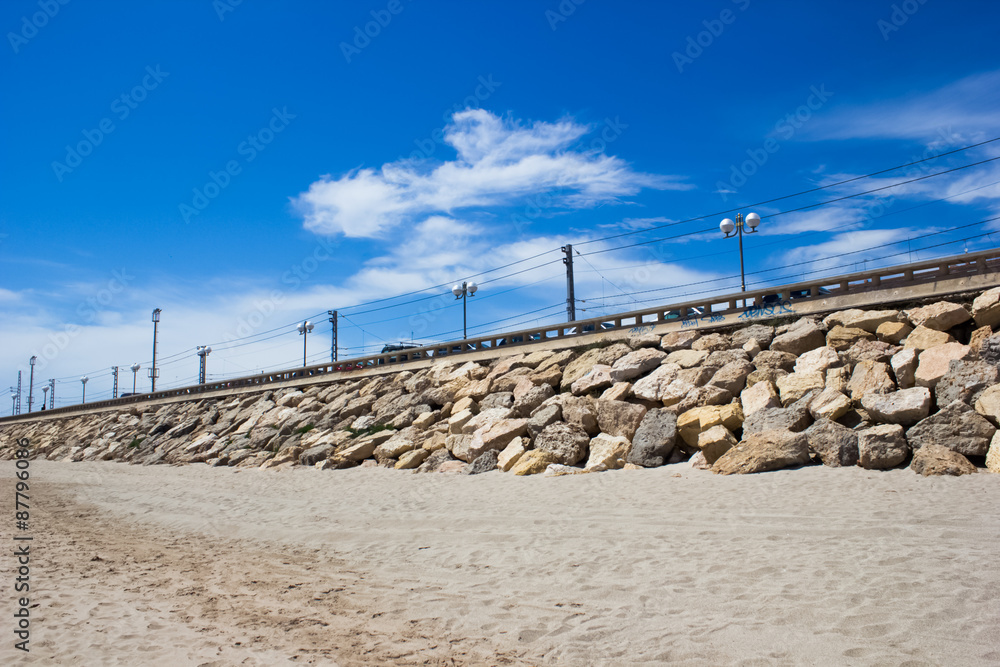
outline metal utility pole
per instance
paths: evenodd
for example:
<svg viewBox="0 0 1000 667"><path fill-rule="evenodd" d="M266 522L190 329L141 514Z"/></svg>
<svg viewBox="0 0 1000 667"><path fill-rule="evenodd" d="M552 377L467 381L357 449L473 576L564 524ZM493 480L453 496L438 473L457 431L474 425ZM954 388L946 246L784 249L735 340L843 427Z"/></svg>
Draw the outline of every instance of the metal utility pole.
<svg viewBox="0 0 1000 667"><path fill-rule="evenodd" d="M55 384L55 379L49 379L50 392L50 396L49 398L50 402L49 409L54 409Z"/></svg>
<svg viewBox="0 0 1000 667"><path fill-rule="evenodd" d="M207 357L213 349L207 346L198 346L196 349L196 354L200 357L199 384L204 384L207 380Z"/></svg>
<svg viewBox="0 0 1000 667"><path fill-rule="evenodd" d="M161 308L155 308L152 313L152 320L154 324L153 350L152 365L149 371L149 376L151 379L151 392L155 392L156 379L158 375L158 369L156 369L157 337L158 322L160 321Z"/></svg>
<svg viewBox="0 0 1000 667"><path fill-rule="evenodd" d="M29 360L30 367L29 384L28 411L29 415L32 411L33 397L33 372L37 357L33 355Z"/></svg>
<svg viewBox="0 0 1000 667"><path fill-rule="evenodd" d="M563 262L566 266L567 288L567 310L568 322L576 321L575 302L575 287L574 283L572 245L568 244L561 249L567 255L563 258Z"/></svg>
<svg viewBox="0 0 1000 667"><path fill-rule="evenodd" d="M118 379L119 367L117 366L112 367L113 379L113 399L116 399L118 396Z"/></svg>
<svg viewBox="0 0 1000 667"><path fill-rule="evenodd" d="M19 369L18 373L17 390L17 398L16 409L15 414L21 414L21 403L22 381L22 373Z"/></svg>
<svg viewBox="0 0 1000 667"><path fill-rule="evenodd" d="M332 337L331 358L332 362L336 362L338 359L338 310L327 310L330 316L329 320L332 324Z"/></svg>

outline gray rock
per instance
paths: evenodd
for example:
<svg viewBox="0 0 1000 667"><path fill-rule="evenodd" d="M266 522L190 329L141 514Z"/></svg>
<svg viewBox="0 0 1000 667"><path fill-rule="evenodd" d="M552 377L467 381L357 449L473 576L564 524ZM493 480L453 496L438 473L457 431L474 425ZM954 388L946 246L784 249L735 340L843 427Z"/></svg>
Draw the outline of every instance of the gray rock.
<svg viewBox="0 0 1000 667"><path fill-rule="evenodd" d="M677 414L682 414L687 411L697 407L716 405L725 405L732 401L733 395L726 389L712 385L707 385L700 387L694 387L689 390L681 401L675 405Z"/></svg>
<svg viewBox="0 0 1000 667"><path fill-rule="evenodd" d="M748 353L740 348L728 349L711 352L702 363L703 366L720 368L728 364L739 361L744 361L749 362L750 358Z"/></svg>
<svg viewBox="0 0 1000 667"><path fill-rule="evenodd" d="M947 405L956 400L972 405L987 388L1000 382L1000 369L991 364L981 361L952 360L949 364L949 370L938 382L934 389L937 405Z"/></svg>
<svg viewBox="0 0 1000 667"><path fill-rule="evenodd" d="M527 425L529 437L533 440L545 427L562 419L562 407L557 404L552 404L536 409L529 420Z"/></svg>
<svg viewBox="0 0 1000 667"><path fill-rule="evenodd" d="M932 403L930 390L924 387L915 387L885 394L868 393L862 397L862 406L875 421L889 424L912 425L927 417Z"/></svg>
<svg viewBox="0 0 1000 667"><path fill-rule="evenodd" d="M303 465L313 465L318 462L327 458L332 455L335 449L333 445L327 444L321 444L304 451L299 458L299 462Z"/></svg>
<svg viewBox="0 0 1000 667"><path fill-rule="evenodd" d="M798 355L774 350L764 350L757 355L753 361L755 368L759 370L765 368L780 369L788 372L792 372L796 363Z"/></svg>
<svg viewBox="0 0 1000 667"><path fill-rule="evenodd" d="M677 431L677 417L674 412L663 409L652 409L645 414L632 440L632 447L626 458L627 462L646 467L653 467L662 466L675 447Z"/></svg>
<svg viewBox="0 0 1000 667"><path fill-rule="evenodd" d="M573 465L586 458L589 444L591 438L584 429L577 425L558 422L548 426L535 438L534 448L556 456L557 462L567 465Z"/></svg>
<svg viewBox="0 0 1000 667"><path fill-rule="evenodd" d="M774 327L760 324L754 324L736 331L732 335L732 344L736 347L741 347L751 339L756 340L762 350L766 350L770 345L774 337Z"/></svg>
<svg viewBox="0 0 1000 667"><path fill-rule="evenodd" d="M923 447L915 452L910 467L914 472L925 476L936 475L951 475L956 476L978 472L976 467L966 458L961 454L941 445L930 444Z"/></svg>
<svg viewBox="0 0 1000 667"><path fill-rule="evenodd" d="M811 320L803 319L787 332L774 338L770 347L771 351L785 352L797 356L816 348L826 346L826 337L823 331Z"/></svg>
<svg viewBox="0 0 1000 667"><path fill-rule="evenodd" d="M511 409L514 404L514 397L513 392L496 392L488 395L479 402L480 408L482 410L501 408Z"/></svg>
<svg viewBox="0 0 1000 667"><path fill-rule="evenodd" d="M829 419L821 419L804 431L811 451L818 455L823 464L831 467L850 466L856 465L859 458L858 435L855 431Z"/></svg>
<svg viewBox="0 0 1000 667"><path fill-rule="evenodd" d="M808 428L813 420L806 405L797 403L785 408L765 408L758 410L747 417L743 423L743 437L767 431L778 430L786 430L792 432L801 432Z"/></svg>
<svg viewBox="0 0 1000 667"><path fill-rule="evenodd" d="M477 457L473 462L466 465L462 472L468 475L473 475L488 472L496 469L498 460L498 452L494 450L489 450Z"/></svg>
<svg viewBox="0 0 1000 667"><path fill-rule="evenodd" d="M769 430L746 436L744 440L721 456L713 465L712 471L718 474L743 474L768 471L807 464L810 460L808 441L805 435L784 430Z"/></svg>
<svg viewBox="0 0 1000 667"><path fill-rule="evenodd" d="M896 466L903 462L909 454L910 450L905 437L903 427L896 424L885 424L866 429L858 432L859 465L866 469L888 469Z"/></svg>
<svg viewBox="0 0 1000 667"><path fill-rule="evenodd" d="M511 408L512 412L515 416L526 417L532 414L541 404L554 395L554 390L552 386L547 384L541 384L530 389L514 402Z"/></svg>
<svg viewBox="0 0 1000 667"><path fill-rule="evenodd" d="M416 472L424 473L427 472L436 472L444 463L455 460L448 451L447 449L440 449L431 453L429 457L416 469Z"/></svg>
<svg viewBox="0 0 1000 667"><path fill-rule="evenodd" d="M631 440L647 411L646 406L623 401L597 400L596 407L598 422L601 432L614 436L620 436Z"/></svg>
<svg viewBox="0 0 1000 667"><path fill-rule="evenodd" d="M931 444L939 444L966 456L985 456L996 429L987 419L976 412L967 404L961 401L954 401L909 429L907 439L914 451Z"/></svg>
<svg viewBox="0 0 1000 667"><path fill-rule="evenodd" d="M992 365L1000 367L1000 334L996 334L983 341L979 350L979 359Z"/></svg>
<svg viewBox="0 0 1000 667"><path fill-rule="evenodd" d="M754 369L753 365L747 360L743 359L737 359L724 365L717 371L709 382L711 384L722 388L734 395L738 394L744 389L747 377Z"/></svg>
<svg viewBox="0 0 1000 667"><path fill-rule="evenodd" d="M629 381L658 367L667 354L659 349L644 347L627 354L613 363L611 374L613 382Z"/></svg>
<svg viewBox="0 0 1000 667"><path fill-rule="evenodd" d="M580 425L590 436L595 436L600 432L594 400L588 397L564 396L562 403L562 418L566 423Z"/></svg>

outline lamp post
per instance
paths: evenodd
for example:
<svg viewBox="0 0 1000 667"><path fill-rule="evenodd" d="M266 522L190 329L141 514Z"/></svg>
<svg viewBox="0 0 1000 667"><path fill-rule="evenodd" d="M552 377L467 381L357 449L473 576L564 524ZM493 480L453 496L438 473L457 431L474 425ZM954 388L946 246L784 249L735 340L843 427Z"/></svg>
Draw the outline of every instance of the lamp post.
<svg viewBox="0 0 1000 667"><path fill-rule="evenodd" d="M149 376L151 379L151 392L155 392L156 379L158 375L158 371L156 367L157 339L158 322L160 321L161 308L157 308L152 311L152 321L154 324L153 349L152 365L149 371Z"/></svg>
<svg viewBox="0 0 1000 667"><path fill-rule="evenodd" d="M304 321L297 326L298 334L303 335L303 366L307 366L307 341L308 333L312 331L315 325L308 321Z"/></svg>
<svg viewBox="0 0 1000 667"><path fill-rule="evenodd" d="M80 380L82 384L82 403L85 403L85 399L86 383L87 383L89 379L87 376L82 376Z"/></svg>
<svg viewBox="0 0 1000 667"><path fill-rule="evenodd" d="M206 376L207 356L212 352L211 347L203 346L198 346L196 349L196 353L200 358L199 384L204 384L206 381Z"/></svg>
<svg viewBox="0 0 1000 667"><path fill-rule="evenodd" d="M136 392L137 378L137 373L139 369L140 371L141 366L139 363L135 363L130 367L133 372L133 396Z"/></svg>
<svg viewBox="0 0 1000 667"><path fill-rule="evenodd" d="M11 387L12 399L12 415L16 415L16 409L17 403L19 396L15 387Z"/></svg>
<svg viewBox="0 0 1000 667"><path fill-rule="evenodd" d="M761 220L758 214L750 212L744 219L742 213L737 214L735 222L728 218L721 221L720 225L720 229L724 234L726 239L734 236L738 236L739 240L740 264L741 272L741 283L742 291L746 292L743 251L743 241L744 227L748 228L747 234L756 232Z"/></svg>
<svg viewBox="0 0 1000 667"><path fill-rule="evenodd" d="M457 299L463 300L463 339L467 339L467 297L474 296L479 286L474 282L464 282L460 285L456 283L451 290Z"/></svg>
<svg viewBox="0 0 1000 667"><path fill-rule="evenodd" d="M44 386L43 389L43 401L42 410L46 409L47 400L48 396L49 386Z"/></svg>
<svg viewBox="0 0 1000 667"><path fill-rule="evenodd" d="M28 411L30 414L32 410L33 398L33 377L34 367L36 362L37 356L32 356L29 360L30 367L29 384Z"/></svg>

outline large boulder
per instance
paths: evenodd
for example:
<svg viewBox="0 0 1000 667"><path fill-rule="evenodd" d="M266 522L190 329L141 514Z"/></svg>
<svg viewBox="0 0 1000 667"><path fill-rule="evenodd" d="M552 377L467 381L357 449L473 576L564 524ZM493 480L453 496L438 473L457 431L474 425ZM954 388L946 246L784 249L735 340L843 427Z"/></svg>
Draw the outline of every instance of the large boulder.
<svg viewBox="0 0 1000 667"><path fill-rule="evenodd" d="M897 384L900 389L907 389L913 387L915 383L915 373L918 366L919 358L919 354L918 350L911 348L901 350L890 358L890 365L896 378Z"/></svg>
<svg viewBox="0 0 1000 667"><path fill-rule="evenodd" d="M761 324L752 324L734 332L731 337L731 342L733 346L743 348L748 341L756 341L761 350L767 349L773 340L774 336L774 327Z"/></svg>
<svg viewBox="0 0 1000 667"><path fill-rule="evenodd" d="M631 440L648 410L644 405L630 403L623 401L597 400L596 405L598 424L603 433L624 438Z"/></svg>
<svg viewBox="0 0 1000 667"><path fill-rule="evenodd" d="M888 424L897 424L907 426L915 424L928 416L932 403L930 391L923 386L883 394L870 393L862 397L862 406L875 421Z"/></svg>
<svg viewBox="0 0 1000 667"><path fill-rule="evenodd" d="M886 322L878 326L876 333L878 340L894 345L898 345L913 331L913 327L903 322Z"/></svg>
<svg viewBox="0 0 1000 667"><path fill-rule="evenodd" d="M577 425L558 422L548 426L535 438L534 448L554 454L555 462L567 465L573 465L584 459L587 454L587 449L590 438L586 431Z"/></svg>
<svg viewBox="0 0 1000 667"><path fill-rule="evenodd" d="M981 393L975 402L974 407L976 412L984 416L994 425L1000 425L1000 384L990 387Z"/></svg>
<svg viewBox="0 0 1000 667"><path fill-rule="evenodd" d="M627 354L613 363L611 374L614 382L628 381L640 376L658 367L667 355L665 352L654 348L644 347Z"/></svg>
<svg viewBox="0 0 1000 667"><path fill-rule="evenodd" d="M699 365L709 356L709 352L705 350L700 350L682 349L669 353L664 360L664 364L675 364L681 368L692 368Z"/></svg>
<svg viewBox="0 0 1000 667"><path fill-rule="evenodd" d="M638 399L653 401L661 401L664 390L667 386L676 379L681 367L675 364L667 363L660 366L647 376L636 381L633 386L633 393Z"/></svg>
<svg viewBox="0 0 1000 667"><path fill-rule="evenodd" d="M806 404L797 403L785 408L767 408L759 410L748 416L742 424L744 438L749 435L772 430L786 430L792 432L800 432L806 429L813 421Z"/></svg>
<svg viewBox="0 0 1000 667"><path fill-rule="evenodd" d="M771 351L786 352L797 357L811 350L826 345L826 338L822 330L811 319L801 319L787 332L774 338L770 347Z"/></svg>
<svg viewBox="0 0 1000 667"><path fill-rule="evenodd" d="M965 456L944 446L931 444L923 447L915 452L910 467L914 472L925 476L936 475L948 475L957 476L967 474L976 473L977 469Z"/></svg>
<svg viewBox="0 0 1000 667"><path fill-rule="evenodd" d="M886 424L858 431L859 465L867 469L888 469L896 466L903 462L909 454L910 450L905 437L903 427L896 424Z"/></svg>
<svg viewBox="0 0 1000 667"><path fill-rule="evenodd" d="M794 368L795 373L825 372L829 367L841 365L841 361L835 349L829 346L823 346L805 353L797 358Z"/></svg>
<svg viewBox="0 0 1000 667"><path fill-rule="evenodd" d="M824 323L829 329L838 326L860 329L870 333L875 333L882 324L897 321L900 312L896 310L867 311L858 309L850 309L843 311L839 311L824 318Z"/></svg>
<svg viewBox="0 0 1000 667"><path fill-rule="evenodd" d="M497 468L504 472L509 471L517 462L521 456L526 452L522 438L515 438L498 454L497 463Z"/></svg>
<svg viewBox="0 0 1000 667"><path fill-rule="evenodd" d="M712 333L700 337L692 343L691 348L697 350L706 350L710 352L721 350L725 350L731 347L731 340L728 335L720 333Z"/></svg>
<svg viewBox="0 0 1000 667"><path fill-rule="evenodd" d="M527 424L528 436L533 439L547 426L562 419L562 406L554 403L547 405L541 406L533 412Z"/></svg>
<svg viewBox="0 0 1000 667"><path fill-rule="evenodd" d="M706 385L702 387L696 387L689 389L680 402L673 404L673 397L669 394L678 380L674 382L664 394L663 402L665 406L674 406L678 414L682 413L699 406L724 405L732 401L733 395L726 389L712 385Z"/></svg>
<svg viewBox="0 0 1000 667"><path fill-rule="evenodd" d="M937 405L947 405L957 399L972 405L986 389L1000 382L1000 371L997 367L982 361L974 361L954 360L950 362L948 372L940 378L934 389Z"/></svg>
<svg viewBox="0 0 1000 667"><path fill-rule="evenodd" d="M676 442L677 430L677 417L675 413L665 409L651 409L644 416L632 439L632 447L627 458L627 462L646 467L655 467L663 465L673 450Z"/></svg>
<svg viewBox="0 0 1000 667"><path fill-rule="evenodd" d="M995 434L988 449L986 457L986 465L987 469L995 473L1000 473L1000 436Z"/></svg>
<svg viewBox="0 0 1000 667"><path fill-rule="evenodd" d="M725 364L720 367L709 382L711 384L722 388L734 395L738 394L744 389L746 378L755 368L748 360L738 359Z"/></svg>
<svg viewBox="0 0 1000 667"><path fill-rule="evenodd" d="M549 464L558 462L556 456L549 452L541 450L529 450L522 455L509 471L519 476L539 474L544 472Z"/></svg>
<svg viewBox="0 0 1000 667"><path fill-rule="evenodd" d="M327 458L333 454L335 450L334 446L330 444L323 444L311 448L303 452L299 457L299 463L308 466L314 465L319 462Z"/></svg>
<svg viewBox="0 0 1000 667"><path fill-rule="evenodd" d="M678 433L686 444L691 447L696 448L699 434L715 425L722 424L732 432L742 427L744 417L741 406L737 403L733 403L725 405L697 407L679 414L677 422Z"/></svg>
<svg viewBox="0 0 1000 667"><path fill-rule="evenodd" d="M795 372L778 379L776 384L780 394L782 404L786 406L797 401L810 392L816 390L822 391L825 387L825 378L823 373L818 371L810 372Z"/></svg>
<svg viewBox="0 0 1000 667"><path fill-rule="evenodd" d="M576 424L580 426L590 435L596 435L600 430L598 425L596 409L594 400L588 397L582 397L564 396L562 402L562 418L567 423Z"/></svg>
<svg viewBox="0 0 1000 667"><path fill-rule="evenodd" d="M772 383L767 381L757 383L743 390L740 395L740 400L743 410L744 416L746 417L762 409L768 408L781 407L778 391Z"/></svg>
<svg viewBox="0 0 1000 667"><path fill-rule="evenodd" d="M972 308L972 315L977 325L981 327L985 326L994 327L1000 324L1000 287L996 287L984 292L973 301Z"/></svg>
<svg viewBox="0 0 1000 667"><path fill-rule="evenodd" d="M515 392L515 401L511 409L513 415L521 417L527 417L533 413L539 406L554 395L554 390L552 386L548 384L542 384L538 385L534 385L522 393L518 397Z"/></svg>
<svg viewBox="0 0 1000 667"><path fill-rule="evenodd" d="M963 305L945 301L941 301L927 306L906 311L907 318L917 327L921 326L938 331L946 331L970 319L970 315Z"/></svg>
<svg viewBox="0 0 1000 667"><path fill-rule="evenodd" d="M805 435L784 430L769 430L747 436L741 442L721 456L712 467L712 471L718 474L743 474L761 472L807 464L810 460L808 441Z"/></svg>
<svg viewBox="0 0 1000 667"><path fill-rule="evenodd" d="M626 438L605 433L601 433L591 440L589 446L589 454L585 468L589 470L598 469L619 469L624 467L630 444Z"/></svg>
<svg viewBox="0 0 1000 667"><path fill-rule="evenodd" d="M698 435L698 446L702 453L708 465L714 464L722 455L739 443L730 431L720 424L712 427Z"/></svg>
<svg viewBox="0 0 1000 667"><path fill-rule="evenodd" d="M851 368L861 361L867 360L887 363L891 361L892 356L899 352L901 348L881 341L873 340L860 340L855 343L843 353L843 359Z"/></svg>
<svg viewBox="0 0 1000 667"><path fill-rule="evenodd" d="M956 342L954 338L948 333L921 326L917 326L913 331L909 333L903 342L904 347L915 349L921 351L933 348L944 344Z"/></svg>
<svg viewBox="0 0 1000 667"><path fill-rule="evenodd" d="M833 348L838 351L842 351L846 350L860 340L874 340L874 335L862 329L839 326L834 326L828 333L826 337L826 345Z"/></svg>
<svg viewBox="0 0 1000 667"><path fill-rule="evenodd" d="M498 452L495 450L490 450L483 453L465 467L462 473L470 475L480 474L498 469Z"/></svg>
<svg viewBox="0 0 1000 667"><path fill-rule="evenodd" d="M473 433L473 438L470 444L466 461L471 462L487 451L503 449L513 438L522 436L527 433L527 419L521 418L517 419L507 419L496 422Z"/></svg>
<svg viewBox="0 0 1000 667"><path fill-rule="evenodd" d="M870 393L888 393L895 390L896 386L889 373L889 367L886 363L871 361L862 361L857 364L848 383L848 388L853 402L859 405L863 396Z"/></svg>
<svg viewBox="0 0 1000 667"><path fill-rule="evenodd" d="M788 372L792 372L797 361L797 355L787 352L778 351L773 349L761 351L753 360L755 368L759 370L766 368L780 369Z"/></svg>
<svg viewBox="0 0 1000 667"><path fill-rule="evenodd" d="M686 349L690 349L692 345L701 335L696 331L688 330L669 332L662 337L660 343L660 348L669 353L677 350Z"/></svg>
<svg viewBox="0 0 1000 667"><path fill-rule="evenodd" d="M851 408L851 400L842 392L832 388L826 388L811 400L809 404L809 413L815 419L825 419L834 420L838 419L847 413Z"/></svg>
<svg viewBox="0 0 1000 667"><path fill-rule="evenodd" d="M425 460L431 456L432 452L422 448L419 448L403 453L393 467L400 470L407 469L414 469L419 467Z"/></svg>
<svg viewBox="0 0 1000 667"><path fill-rule="evenodd" d="M957 343L947 343L920 352L918 365L913 377L917 385L931 388L935 387L940 380L949 370L952 361L970 359L971 351L968 346Z"/></svg>
<svg viewBox="0 0 1000 667"><path fill-rule="evenodd" d="M1000 366L1000 335L991 335L981 342L977 351L980 360L994 365Z"/></svg>
<svg viewBox="0 0 1000 667"><path fill-rule="evenodd" d="M967 404L961 401L954 401L934 414L919 422L907 431L907 438L911 447L915 450L930 444L940 444L967 456L982 456L986 454L996 429L986 418L976 412Z"/></svg>
<svg viewBox="0 0 1000 667"><path fill-rule="evenodd" d="M604 364L599 364L593 366L588 372L572 383L571 390L574 395L584 395L610 387L614 382L611 372L612 367Z"/></svg>
<svg viewBox="0 0 1000 667"><path fill-rule="evenodd" d="M567 365L563 373L561 381L561 387L563 391L569 390L574 382L591 370L594 366L599 364L610 365L631 351L628 345L623 343L618 343L607 346L588 350Z"/></svg>
<svg viewBox="0 0 1000 667"><path fill-rule="evenodd" d="M858 440L857 432L829 419L820 419L803 432L807 439L810 450L818 456L824 465L835 467L856 465L859 459Z"/></svg>

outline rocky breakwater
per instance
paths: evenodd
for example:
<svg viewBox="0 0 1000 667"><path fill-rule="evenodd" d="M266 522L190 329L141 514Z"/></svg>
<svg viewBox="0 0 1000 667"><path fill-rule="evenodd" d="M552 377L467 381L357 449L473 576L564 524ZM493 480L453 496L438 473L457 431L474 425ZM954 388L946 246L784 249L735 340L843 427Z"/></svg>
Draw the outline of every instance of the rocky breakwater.
<svg viewBox="0 0 1000 667"><path fill-rule="evenodd" d="M815 464L879 470L907 466L921 475L1000 472L1000 349L1000 287L965 303L942 301L902 310L849 310L780 323L759 323L711 333L690 329L660 335L650 334L573 349L515 354L486 362L447 360L424 369L288 389L13 424L0 428L0 458L13 458L16 439L29 437L35 458L65 461L112 460L144 465L171 464L275 468L304 465L325 469L377 466L421 472L505 473L562 475L683 462L721 474L748 473Z"/></svg>

